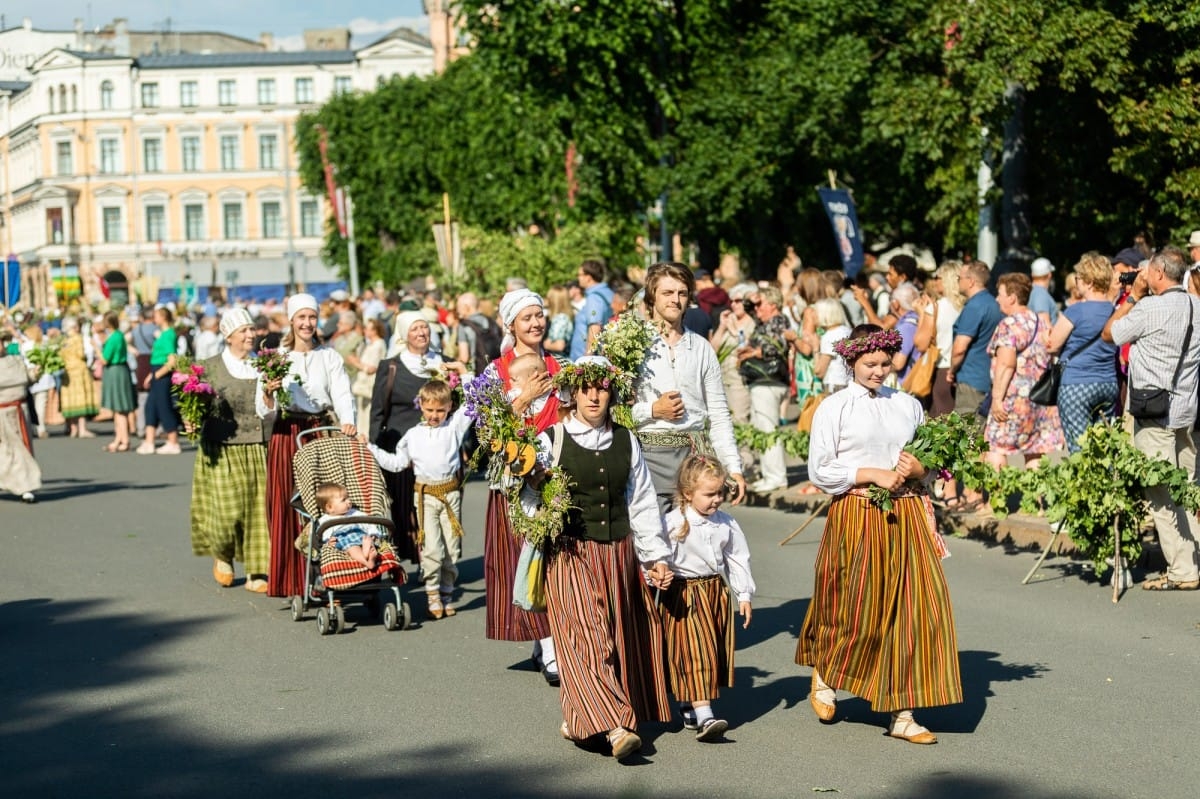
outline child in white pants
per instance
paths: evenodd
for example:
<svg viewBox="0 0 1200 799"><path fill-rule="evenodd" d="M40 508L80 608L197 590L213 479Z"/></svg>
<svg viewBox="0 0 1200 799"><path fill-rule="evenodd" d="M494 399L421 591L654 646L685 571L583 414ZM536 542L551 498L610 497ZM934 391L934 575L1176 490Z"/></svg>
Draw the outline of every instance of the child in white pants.
<svg viewBox="0 0 1200 799"><path fill-rule="evenodd" d="M450 386L442 380L434 379L425 384L417 393L423 420L404 435L391 453L370 444L370 449L381 467L390 471L400 471L412 465L415 475L415 506L418 516L422 577L427 592L427 613L432 620L457 615L451 603L458 575L457 563L461 558L461 480L462 464L460 452L464 438L472 422L462 407L451 416L452 396Z"/></svg>

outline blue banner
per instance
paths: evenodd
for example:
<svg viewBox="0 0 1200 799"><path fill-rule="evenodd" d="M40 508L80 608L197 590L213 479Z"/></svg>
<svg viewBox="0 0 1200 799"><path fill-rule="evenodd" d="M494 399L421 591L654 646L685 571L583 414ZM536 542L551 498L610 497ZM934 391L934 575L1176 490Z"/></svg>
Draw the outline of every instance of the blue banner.
<svg viewBox="0 0 1200 799"><path fill-rule="evenodd" d="M0 305L11 308L20 300L21 279L19 262L13 257L3 262L3 273L0 277Z"/></svg>
<svg viewBox="0 0 1200 799"><path fill-rule="evenodd" d="M848 191L840 189L820 188L818 191L832 227L837 247L845 273L852 278L860 272L864 263L864 251L854 203Z"/></svg>

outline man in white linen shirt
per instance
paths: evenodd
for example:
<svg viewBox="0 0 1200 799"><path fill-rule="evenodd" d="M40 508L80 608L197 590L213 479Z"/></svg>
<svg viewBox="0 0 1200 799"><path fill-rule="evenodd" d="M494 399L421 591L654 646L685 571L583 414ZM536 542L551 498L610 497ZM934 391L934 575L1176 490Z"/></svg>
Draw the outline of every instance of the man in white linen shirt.
<svg viewBox="0 0 1200 799"><path fill-rule="evenodd" d="M696 290L692 272L681 263L656 263L647 270L644 301L650 320L659 330L653 341L635 386L635 402L632 411L636 432L664 512L671 506L675 494L678 469L693 447L712 450L736 484L735 494L729 498L732 504L741 503L745 493L745 483L723 385L721 368L710 342L683 328L683 317Z"/></svg>

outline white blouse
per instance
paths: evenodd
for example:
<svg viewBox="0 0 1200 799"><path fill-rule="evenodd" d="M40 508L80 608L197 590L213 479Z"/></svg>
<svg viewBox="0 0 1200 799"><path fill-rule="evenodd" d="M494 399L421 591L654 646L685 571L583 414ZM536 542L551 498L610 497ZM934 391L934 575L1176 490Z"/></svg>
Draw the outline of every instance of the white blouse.
<svg viewBox="0 0 1200 799"><path fill-rule="evenodd" d="M439 427L431 427L423 421L408 430L398 443L394 452L388 452L370 443L369 448L379 465L387 471L400 472L412 464L416 480L425 483L434 483L452 479L462 468L460 449L467 432L473 423L464 404Z"/></svg>
<svg viewBox="0 0 1200 799"><path fill-rule="evenodd" d="M321 347L307 352L287 351L287 356L292 366L288 375L284 378L283 387L289 389L292 399L290 409L298 412L314 414L332 409L340 425L355 424L356 406L342 356L333 349ZM277 410L268 408L263 399L263 380L260 374L256 391L256 409L259 416L264 418Z"/></svg>
<svg viewBox="0 0 1200 799"><path fill-rule="evenodd" d="M248 358L239 359L234 356L227 347L221 351L221 357L224 364L230 375L237 379L257 379L258 373L250 363Z"/></svg>
<svg viewBox="0 0 1200 799"><path fill-rule="evenodd" d="M718 510L707 518L688 506L686 515L690 532L682 542L673 537L682 526L684 515L678 508L672 509L666 517L666 526L671 535L672 553L670 564L673 572L683 578L699 578L718 574L726 579L738 602L750 602L756 590L750 569L750 552L745 536L737 522L728 513Z"/></svg>
<svg viewBox="0 0 1200 799"><path fill-rule="evenodd" d="M670 546L659 508L656 491L636 437L631 434L631 467L625 494L633 540L638 559L648 568L660 561L669 561ZM612 445L613 438L611 426L595 428L572 415L563 422L563 427L577 445L592 451L605 449ZM536 506L536 495L526 487L521 493L521 506L531 516ZM552 449L550 437L545 432L538 437L539 448L542 453L549 453Z"/></svg>
<svg viewBox="0 0 1200 799"><path fill-rule="evenodd" d="M853 381L847 388L824 398L813 417L808 460L808 471L811 482L827 494L840 495L855 487L857 471L861 468L895 469L901 452L912 439L916 429L925 418L920 401L908 394L883 387L873 395L859 383Z"/></svg>

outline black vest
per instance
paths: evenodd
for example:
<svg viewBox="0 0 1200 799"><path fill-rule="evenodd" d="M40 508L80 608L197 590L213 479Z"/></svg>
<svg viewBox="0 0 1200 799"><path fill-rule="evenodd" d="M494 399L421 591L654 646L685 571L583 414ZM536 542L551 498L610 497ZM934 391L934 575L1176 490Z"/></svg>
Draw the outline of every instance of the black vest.
<svg viewBox="0 0 1200 799"><path fill-rule="evenodd" d="M612 442L607 449L595 451L577 445L570 435L564 435L559 463L570 477L574 484L571 489L572 507L565 521L564 534L591 540L608 542L622 540L631 533L626 495L632 454L631 434L628 429L614 424Z"/></svg>

